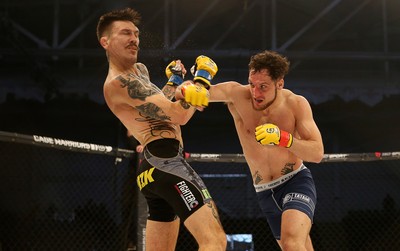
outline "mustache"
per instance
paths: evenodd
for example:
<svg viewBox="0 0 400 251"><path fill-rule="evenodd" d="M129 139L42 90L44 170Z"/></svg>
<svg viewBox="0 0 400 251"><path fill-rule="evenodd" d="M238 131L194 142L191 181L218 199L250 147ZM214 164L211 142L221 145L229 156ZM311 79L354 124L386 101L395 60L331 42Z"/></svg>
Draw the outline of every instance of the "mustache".
<svg viewBox="0 0 400 251"><path fill-rule="evenodd" d="M131 43L127 46L128 48L133 47L139 51L140 49L140 48L137 44L133 43Z"/></svg>

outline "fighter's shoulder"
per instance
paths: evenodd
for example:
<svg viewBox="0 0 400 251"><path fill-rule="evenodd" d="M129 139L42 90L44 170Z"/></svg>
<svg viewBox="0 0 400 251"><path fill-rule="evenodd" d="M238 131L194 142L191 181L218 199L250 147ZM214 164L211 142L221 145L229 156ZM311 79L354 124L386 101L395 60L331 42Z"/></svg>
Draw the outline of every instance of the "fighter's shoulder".
<svg viewBox="0 0 400 251"><path fill-rule="evenodd" d="M136 65L135 66L138 71L143 74L149 75L149 73L147 67L142 63L138 62L134 64Z"/></svg>
<svg viewBox="0 0 400 251"><path fill-rule="evenodd" d="M126 89L125 87L129 86L132 77L131 77L129 73L115 73L113 74L109 74L105 80L103 88L104 94L111 94L111 96L115 98L118 96L125 96L126 94Z"/></svg>
<svg viewBox="0 0 400 251"><path fill-rule="evenodd" d="M241 91L246 91L247 89L247 87L238 82L234 81L226 81L228 82L223 82L216 85L217 86L223 87L230 90L231 91L236 91L234 92Z"/></svg>
<svg viewBox="0 0 400 251"><path fill-rule="evenodd" d="M309 104L308 100L303 96L299 94L297 94L292 91L287 89L283 89L283 93L285 97L287 104L293 107L297 108L301 106L306 105L308 106Z"/></svg>
<svg viewBox="0 0 400 251"><path fill-rule="evenodd" d="M104 83L104 88L103 86L104 90L106 90L112 88L113 88L120 85L120 81L118 80L118 76L121 76L119 75L115 75L117 76L111 75L109 74L106 79Z"/></svg>
<svg viewBox="0 0 400 251"><path fill-rule="evenodd" d="M120 73L120 74L110 76L110 74L107 78L104 84L104 88L111 88L122 87L129 79L129 74L124 73Z"/></svg>
<svg viewBox="0 0 400 251"><path fill-rule="evenodd" d="M232 98L232 101L236 102L241 100L250 98L250 85L248 84L242 84L238 82L233 82L232 85L231 92L230 94Z"/></svg>

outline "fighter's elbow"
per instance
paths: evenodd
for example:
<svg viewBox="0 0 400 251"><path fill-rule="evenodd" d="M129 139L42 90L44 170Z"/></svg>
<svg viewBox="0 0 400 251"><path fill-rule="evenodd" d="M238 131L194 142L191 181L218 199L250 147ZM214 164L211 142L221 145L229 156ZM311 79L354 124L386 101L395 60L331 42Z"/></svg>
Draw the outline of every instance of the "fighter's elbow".
<svg viewBox="0 0 400 251"><path fill-rule="evenodd" d="M175 117L173 122L175 123L173 124L177 124L181 126L186 125L192 116L189 114L180 114Z"/></svg>
<svg viewBox="0 0 400 251"><path fill-rule="evenodd" d="M191 118L189 118L179 121L179 125L182 126L186 125L190 119Z"/></svg>
<svg viewBox="0 0 400 251"><path fill-rule="evenodd" d="M320 163L323 159L324 155L324 151L322 147L321 149L317 149L314 153L313 155L313 159L311 161L315 163Z"/></svg>

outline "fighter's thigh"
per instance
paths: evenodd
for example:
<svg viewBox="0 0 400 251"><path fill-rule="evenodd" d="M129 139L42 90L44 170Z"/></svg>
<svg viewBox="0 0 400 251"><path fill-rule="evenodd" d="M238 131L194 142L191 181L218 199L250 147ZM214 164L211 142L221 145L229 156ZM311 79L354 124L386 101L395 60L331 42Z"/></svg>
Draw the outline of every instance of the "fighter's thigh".
<svg viewBox="0 0 400 251"><path fill-rule="evenodd" d="M289 209L284 211L282 215L281 230L281 239L290 238L294 238L305 242L308 236L311 229L312 223L310 218L304 213L298 210L294 209Z"/></svg>
<svg viewBox="0 0 400 251"><path fill-rule="evenodd" d="M175 220L170 222L163 222L148 220L146 226L146 251L158 251L160 250L171 251L175 250L176 243L178 236L180 223L179 218Z"/></svg>
<svg viewBox="0 0 400 251"><path fill-rule="evenodd" d="M186 220L184 223L185 227L190 231L199 243L210 239L219 238L224 238L225 234L219 218L219 216L214 201L209 201L203 205L203 206L190 216Z"/></svg>

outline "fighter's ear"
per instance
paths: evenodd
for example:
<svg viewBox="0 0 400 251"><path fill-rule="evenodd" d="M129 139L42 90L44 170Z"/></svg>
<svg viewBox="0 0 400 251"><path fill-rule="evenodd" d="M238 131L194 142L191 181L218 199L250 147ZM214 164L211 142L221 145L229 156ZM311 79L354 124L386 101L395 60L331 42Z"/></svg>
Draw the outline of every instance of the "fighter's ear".
<svg viewBox="0 0 400 251"><path fill-rule="evenodd" d="M100 43L102 47L106 49L108 46L108 38L105 36L104 36L100 38Z"/></svg>
<svg viewBox="0 0 400 251"><path fill-rule="evenodd" d="M278 89L283 89L284 85L284 79L283 78L277 81L277 85Z"/></svg>

